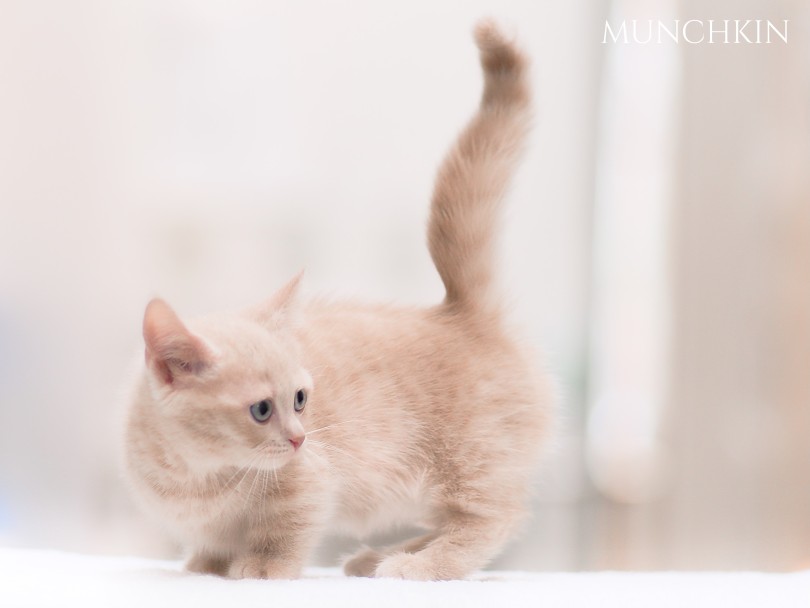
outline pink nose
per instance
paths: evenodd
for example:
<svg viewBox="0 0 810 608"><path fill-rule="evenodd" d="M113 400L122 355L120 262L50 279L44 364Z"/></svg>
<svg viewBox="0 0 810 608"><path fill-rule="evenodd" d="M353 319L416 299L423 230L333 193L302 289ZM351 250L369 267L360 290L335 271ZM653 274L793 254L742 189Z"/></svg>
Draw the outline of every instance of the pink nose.
<svg viewBox="0 0 810 608"><path fill-rule="evenodd" d="M296 449L297 451L304 442L306 437L303 435L299 436L288 439L295 451Z"/></svg>

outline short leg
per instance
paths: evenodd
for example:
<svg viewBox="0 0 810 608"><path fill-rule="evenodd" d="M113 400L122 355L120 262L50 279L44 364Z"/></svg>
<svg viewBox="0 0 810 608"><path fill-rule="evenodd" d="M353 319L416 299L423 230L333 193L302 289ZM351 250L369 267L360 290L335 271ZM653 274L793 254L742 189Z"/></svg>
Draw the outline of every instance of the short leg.
<svg viewBox="0 0 810 608"><path fill-rule="evenodd" d="M325 503L317 485L317 479L313 479L305 494L289 496L286 501L259 500L254 505L254 509L245 525L242 548L231 561L228 572L228 577L236 579L252 578L259 579L295 579L300 577L303 569L324 527L325 512L322 507ZM303 476L302 485L304 480L309 481L309 477Z"/></svg>
<svg viewBox="0 0 810 608"><path fill-rule="evenodd" d="M276 528L265 525L253 527L245 541L245 549L231 561L228 571L229 578L288 579L298 579L318 537L321 526L315 519L314 509L308 522L299 515L292 517L286 514L280 515L274 524ZM279 534L277 529L285 529L287 533Z"/></svg>
<svg viewBox="0 0 810 608"><path fill-rule="evenodd" d="M385 555L382 553L369 547L364 547L347 559L343 564L344 575L356 577L373 577L379 563L384 559Z"/></svg>
<svg viewBox="0 0 810 608"><path fill-rule="evenodd" d="M231 563L228 572L229 577L235 579L251 578L256 579L294 579L299 578L303 567L303 559L297 559L290 556L286 557L277 557L266 554L257 553L244 555L234 559Z"/></svg>
<svg viewBox="0 0 810 608"><path fill-rule="evenodd" d="M410 539L402 543L387 547L378 551L368 547L365 547L346 560L343 565L344 572L347 576L364 577L374 577L377 568L380 563L387 555L400 552L411 553L422 550L426 545L436 537L436 533L431 533L425 535Z"/></svg>
<svg viewBox="0 0 810 608"><path fill-rule="evenodd" d="M456 513L447 517L435 537L422 549L413 553L398 552L384 558L378 565L375 572L375 577L397 578L417 580L447 580L463 578L475 570L482 567L495 556L505 543L518 518L509 516L505 514L501 517L491 516L487 517Z"/></svg>
<svg viewBox="0 0 810 608"><path fill-rule="evenodd" d="M228 572L230 561L228 558L203 552L198 552L193 554L186 564L186 569L191 572L203 574L213 574L219 576L225 576Z"/></svg>

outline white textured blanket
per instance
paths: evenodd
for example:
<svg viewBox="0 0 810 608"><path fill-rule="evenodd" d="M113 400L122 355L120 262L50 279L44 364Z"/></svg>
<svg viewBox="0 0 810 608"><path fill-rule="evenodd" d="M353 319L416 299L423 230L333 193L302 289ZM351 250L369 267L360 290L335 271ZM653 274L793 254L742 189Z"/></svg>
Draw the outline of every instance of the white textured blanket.
<svg viewBox="0 0 810 608"><path fill-rule="evenodd" d="M553 573L483 572L466 581L438 582L417 582L377 579L353 579L344 577L335 569L308 569L305 578L295 581L234 581L182 572L180 563L132 558L87 556L57 552L0 548L0 606L7 608L51 606L152 608L189 606L195 608L301 607L425 607L458 608L483 606L514 608L520 606L610 608L707 607L810 608L810 572L787 574L741 573Z"/></svg>

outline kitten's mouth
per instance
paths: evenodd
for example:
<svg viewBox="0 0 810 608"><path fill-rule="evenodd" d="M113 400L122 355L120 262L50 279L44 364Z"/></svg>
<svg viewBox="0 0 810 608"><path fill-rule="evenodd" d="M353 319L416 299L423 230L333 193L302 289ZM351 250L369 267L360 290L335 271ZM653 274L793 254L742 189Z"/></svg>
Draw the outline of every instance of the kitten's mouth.
<svg viewBox="0 0 810 608"><path fill-rule="evenodd" d="M278 468L288 462L295 453L296 451L287 447L282 447L277 445L275 446L269 446L264 450L265 460L270 468Z"/></svg>
<svg viewBox="0 0 810 608"><path fill-rule="evenodd" d="M290 453L290 449L278 448L273 448L265 450L266 454L275 457L284 456Z"/></svg>
<svg viewBox="0 0 810 608"><path fill-rule="evenodd" d="M260 464L256 465L258 468L267 469L278 469L286 464L296 452L291 446L286 446L277 442L270 443L272 444L262 446L260 449L261 458L260 459Z"/></svg>

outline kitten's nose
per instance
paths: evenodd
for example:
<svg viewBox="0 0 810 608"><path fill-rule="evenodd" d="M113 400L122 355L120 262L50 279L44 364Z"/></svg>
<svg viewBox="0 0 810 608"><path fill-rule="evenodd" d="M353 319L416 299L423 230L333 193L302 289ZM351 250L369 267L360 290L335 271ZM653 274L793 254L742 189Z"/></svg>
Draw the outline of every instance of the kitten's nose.
<svg viewBox="0 0 810 608"><path fill-rule="evenodd" d="M297 436L289 438L289 441L295 450L298 450L305 440L307 436L303 435L299 435L301 436Z"/></svg>

